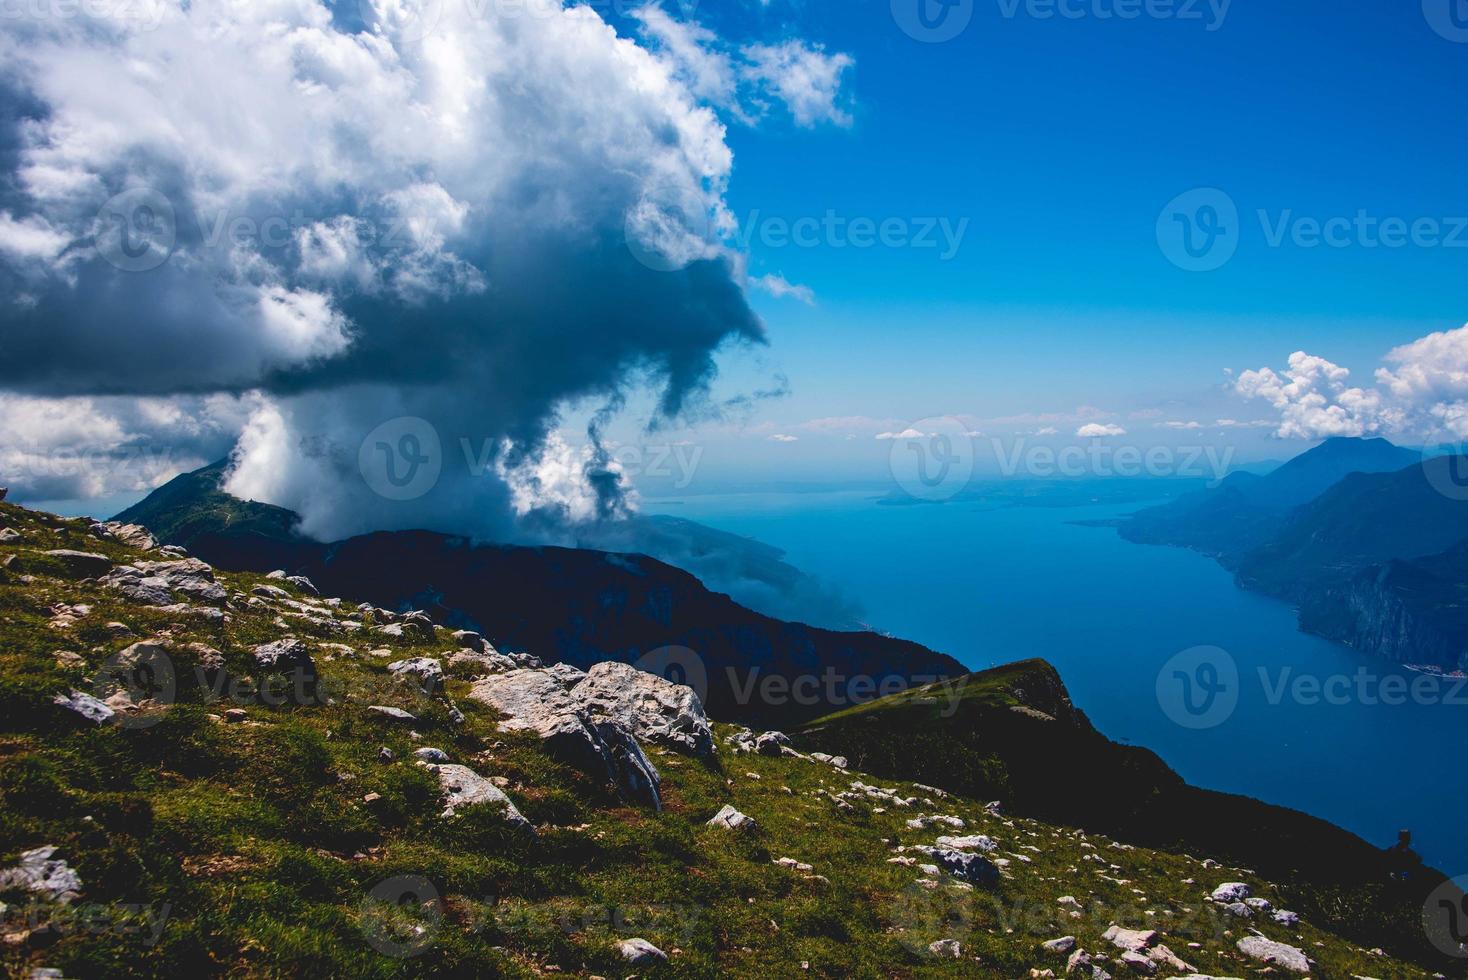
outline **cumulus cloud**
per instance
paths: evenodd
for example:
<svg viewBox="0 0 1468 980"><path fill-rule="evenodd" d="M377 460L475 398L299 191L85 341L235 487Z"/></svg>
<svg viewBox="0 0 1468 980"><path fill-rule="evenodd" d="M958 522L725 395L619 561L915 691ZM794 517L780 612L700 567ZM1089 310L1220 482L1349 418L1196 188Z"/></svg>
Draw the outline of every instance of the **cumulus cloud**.
<svg viewBox="0 0 1468 980"><path fill-rule="evenodd" d="M925 433L913 428L908 428L899 432L883 432L876 435L876 440L904 440L925 438Z"/></svg>
<svg viewBox="0 0 1468 980"><path fill-rule="evenodd" d="M593 408L592 440L635 384L655 387L658 419L705 408L719 350L764 341L764 328L746 301L743 262L727 245L733 223L723 199L733 160L717 110L728 84L786 101L796 123L840 119L818 103L850 61L806 47L814 61L749 77L747 58L692 73L665 31L657 52L619 36L587 5L528 14L518 5L440 4L431 31L393 0L330 4L316 0L159 2L146 23L104 4L69 17L12 17L0 27L0 155L0 388L30 398L85 399L144 396L188 414L217 393L251 408L229 482L234 491L301 511L312 533L333 537L378 528L421 526L494 534L542 504L575 517L612 506L625 484L598 453L570 456L547 435L572 404ZM438 438L443 476L412 501L386 499L362 478L359 454L365 436L396 418L422 419ZM93 402L122 428L104 439L149 433L114 402ZM601 504L565 486L568 467ZM702 28L687 35L694 47L719 47Z"/></svg>
<svg viewBox="0 0 1468 980"><path fill-rule="evenodd" d="M216 460L228 452L241 426L258 404L258 398L221 395L168 398L91 397L47 398L0 392L0 479L17 498L78 500L146 490L175 475Z"/></svg>
<svg viewBox="0 0 1468 980"><path fill-rule="evenodd" d="M1126 434L1127 430L1122 426L1115 424L1090 423L1079 427L1076 431L1076 436L1080 438L1100 438L1121 436Z"/></svg>
<svg viewBox="0 0 1468 980"><path fill-rule="evenodd" d="M770 441L781 443L793 443L799 441L798 437L786 434L774 434L769 437Z"/></svg>
<svg viewBox="0 0 1468 980"><path fill-rule="evenodd" d="M1299 350L1290 356L1287 367L1279 373L1268 367L1241 372L1233 383L1233 390L1246 398L1264 400L1277 410L1279 419L1274 432L1281 438L1318 438L1334 436L1360 436L1380 433L1429 438L1468 438L1468 325L1459 329L1434 333L1388 351L1374 376L1377 385L1366 388L1350 384L1350 370L1323 358Z"/></svg>
<svg viewBox="0 0 1468 980"><path fill-rule="evenodd" d="M729 111L735 119L749 124L765 116L773 103L782 104L797 125L810 128L824 123L847 128L853 122L844 88L845 75L855 64L853 57L843 53L827 53L821 45L791 38L776 45L754 43L738 47L726 43L708 29L692 21L676 19L657 4L647 4L634 12L661 60L669 67L673 75L698 97Z"/></svg>

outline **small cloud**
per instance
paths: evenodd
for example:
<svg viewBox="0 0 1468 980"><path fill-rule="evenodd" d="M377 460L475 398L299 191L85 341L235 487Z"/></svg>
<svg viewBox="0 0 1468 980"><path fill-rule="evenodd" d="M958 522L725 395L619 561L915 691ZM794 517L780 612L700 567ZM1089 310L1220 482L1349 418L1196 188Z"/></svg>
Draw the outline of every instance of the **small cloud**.
<svg viewBox="0 0 1468 980"><path fill-rule="evenodd" d="M925 437L925 433L913 428L909 428L899 432L884 432L877 435L875 439L882 440L896 440L919 439Z"/></svg>
<svg viewBox="0 0 1468 980"><path fill-rule="evenodd" d="M1077 438L1099 438L1119 436L1125 435L1127 430L1119 425L1111 424L1090 423L1077 429L1076 434Z"/></svg>
<svg viewBox="0 0 1468 980"><path fill-rule="evenodd" d="M1157 423L1158 426L1177 430L1194 430L1203 428L1202 423L1195 421L1185 421L1171 420L1166 422Z"/></svg>
<svg viewBox="0 0 1468 980"><path fill-rule="evenodd" d="M769 437L770 441L782 443L793 443L799 441L798 437L785 434L774 434Z"/></svg>
<svg viewBox="0 0 1468 980"><path fill-rule="evenodd" d="M1035 431L1034 435L1041 436L1052 436L1058 434L1058 429L1052 426L1046 426Z"/></svg>
<svg viewBox="0 0 1468 980"><path fill-rule="evenodd" d="M800 284L792 284L780 274L768 274L760 277L751 277L748 281L750 286L765 292L778 299L791 298L810 306L815 306L815 298L813 290L808 286Z"/></svg>
<svg viewBox="0 0 1468 980"><path fill-rule="evenodd" d="M965 435L971 438L980 438L984 436L984 432L977 430L972 430L965 432Z"/></svg>

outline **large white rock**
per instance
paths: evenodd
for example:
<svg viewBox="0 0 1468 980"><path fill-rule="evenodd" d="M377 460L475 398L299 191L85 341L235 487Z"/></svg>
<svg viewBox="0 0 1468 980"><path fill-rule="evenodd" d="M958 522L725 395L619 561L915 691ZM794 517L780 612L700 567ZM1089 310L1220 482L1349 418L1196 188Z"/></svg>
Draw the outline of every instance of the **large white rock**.
<svg viewBox="0 0 1468 980"><path fill-rule="evenodd" d="M711 726L697 693L689 686L677 684L622 663L607 662L594 665L572 689L572 695L589 713L613 720L642 740L700 756L713 755L714 746Z"/></svg>
<svg viewBox="0 0 1468 980"><path fill-rule="evenodd" d="M1265 937L1256 935L1243 938L1236 943L1237 947L1244 955L1272 966L1277 966L1298 973L1308 973L1311 968L1309 959L1301 949L1270 940Z"/></svg>
<svg viewBox="0 0 1468 980"><path fill-rule="evenodd" d="M423 761L418 764L437 775L446 805L443 816L451 816L467 807L486 804L503 804L506 820L513 825L527 828L531 825L505 794L487 778L462 765L436 763Z"/></svg>
<svg viewBox="0 0 1468 980"><path fill-rule="evenodd" d="M1211 901L1226 904L1243 901L1251 896L1251 887L1241 882L1226 882L1216 887L1211 894Z"/></svg>
<svg viewBox="0 0 1468 980"><path fill-rule="evenodd" d="M519 669L479 679L472 687L470 697L494 708L501 716L501 731L530 731L545 741L547 749L556 757L615 784L623 797L660 808L660 776L631 733L613 719L589 713L555 674L543 669Z"/></svg>
<svg viewBox="0 0 1468 980"><path fill-rule="evenodd" d="M171 561L141 561L113 568L102 580L104 584L134 601L150 605L168 605L175 601L175 594L189 600L211 606L224 606L229 596L224 588L216 581L212 567L194 557Z"/></svg>
<svg viewBox="0 0 1468 980"><path fill-rule="evenodd" d="M441 661L428 657L415 657L390 663L387 668L389 672L401 679L412 679L425 693L432 694L441 690L444 682L444 673Z"/></svg>

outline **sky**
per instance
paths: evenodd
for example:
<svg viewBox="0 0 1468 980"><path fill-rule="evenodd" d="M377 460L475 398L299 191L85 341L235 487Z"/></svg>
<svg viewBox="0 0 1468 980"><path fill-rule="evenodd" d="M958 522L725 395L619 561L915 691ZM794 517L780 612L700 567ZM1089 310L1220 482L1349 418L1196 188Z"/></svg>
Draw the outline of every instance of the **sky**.
<svg viewBox="0 0 1468 980"><path fill-rule="evenodd" d="M1458 0L1399 5L1115 0L665 0L660 4L466 0L265 0L253 5L123 0L86 7L31 3L0 20L0 413L0 476L20 499L118 501L234 449L231 490L301 510L319 535L419 524L499 535L623 514L642 493L689 493L757 483L894 479L896 458L939 438L984 473L1049 476L1045 453L1080 453L1079 475L1128 475L1118 451L1160 454L1144 475L1217 475L1221 465L1290 457L1327 435L1381 435L1414 445L1468 437L1468 187L1460 78L1468 58L1468 12ZM432 444L441 456L431 488L414 497L369 475L373 455ZM1200 474L1183 461L1206 447L1215 460Z"/></svg>

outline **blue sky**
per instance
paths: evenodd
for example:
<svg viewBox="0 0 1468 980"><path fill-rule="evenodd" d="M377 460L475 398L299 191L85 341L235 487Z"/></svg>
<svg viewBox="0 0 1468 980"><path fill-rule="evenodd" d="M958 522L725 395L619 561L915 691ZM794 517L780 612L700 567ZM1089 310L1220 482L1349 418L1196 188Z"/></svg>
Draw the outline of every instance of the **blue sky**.
<svg viewBox="0 0 1468 980"><path fill-rule="evenodd" d="M902 418L961 412L993 416L1097 406L1122 413L1161 406L1201 410L1218 402L1224 370L1277 366L1300 348L1343 365L1367 382L1386 350L1468 321L1468 231L1449 220L1468 213L1468 135L1460 96L1468 46L1440 36L1417 5L1233 2L1222 21L1204 4L1195 19L1100 19L1116 3L1087 0L1078 19L1006 16L999 0L975 3L969 28L947 43L921 44L899 30L887 0L826 4L771 0L770 4L700 7L693 16L733 35L758 21L853 55L851 127L730 126L735 163L728 199L745 224L836 213L846 219L939 218L968 223L957 254L945 260L942 249L769 246L760 233L749 235L750 269L811 287L816 305L760 298L773 341L766 359L791 379L789 399L764 406L762 418L789 422L842 414ZM1241 228L1237 254L1216 272L1177 269L1158 248L1157 216L1176 194L1219 187L1238 204ZM1363 210L1369 218L1434 219L1459 246L1374 248L1353 231L1349 247L1271 246L1265 227L1292 218L1353 218ZM1239 401L1232 415L1269 416L1269 406ZM1254 455L1288 455L1303 447L1251 446Z"/></svg>
<svg viewBox="0 0 1468 980"><path fill-rule="evenodd" d="M555 0L287 0L266 6L199 0L121 7L30 6L0 33L0 210L0 475L22 499L97 498L145 491L172 474L237 451L233 490L314 514L322 533L421 523L498 532L547 505L584 518L599 507L586 421L607 408L613 445L702 451L702 482L889 478L893 446L949 426L960 439L1063 446L1228 446L1240 461L1288 457L1327 435L1384 435L1409 444L1468 440L1468 192L1461 80L1468 61L1468 0L1415 0L1404 5L1195 0L665 0L658 6L611 0L564 8ZM356 454L380 429L425 422L445 445L488 446L412 507L373 491Z"/></svg>

